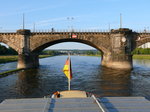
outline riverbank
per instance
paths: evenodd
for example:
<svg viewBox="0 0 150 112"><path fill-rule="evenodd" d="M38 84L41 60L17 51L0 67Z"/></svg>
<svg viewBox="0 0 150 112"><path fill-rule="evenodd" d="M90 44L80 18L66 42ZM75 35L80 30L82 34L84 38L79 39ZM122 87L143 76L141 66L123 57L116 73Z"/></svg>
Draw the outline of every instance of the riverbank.
<svg viewBox="0 0 150 112"><path fill-rule="evenodd" d="M133 55L133 59L150 59L150 55ZM96 56L101 57L101 55L80 55L83 56Z"/></svg>
<svg viewBox="0 0 150 112"><path fill-rule="evenodd" d="M16 56L0 56L0 65L2 63L13 62L18 60L18 56L14 55ZM52 55L39 55L39 58L43 58L50 57Z"/></svg>
<svg viewBox="0 0 150 112"><path fill-rule="evenodd" d="M150 55L133 55L133 59L150 59Z"/></svg>
<svg viewBox="0 0 150 112"><path fill-rule="evenodd" d="M0 56L0 63L2 63L13 62L18 60L18 56ZM14 70L5 71L0 73L0 78L3 77L8 76L8 75L13 73L16 72L23 70L25 69L12 69ZM39 58L44 58L49 57L52 55L39 55ZM0 66L1 66L1 65L0 64Z"/></svg>
<svg viewBox="0 0 150 112"><path fill-rule="evenodd" d="M2 63L13 62L18 60L18 56L0 56L0 65ZM133 55L133 59L150 59L150 55ZM53 55L39 55L39 58L44 58L52 56ZM83 56L102 56L100 55L80 55Z"/></svg>
<svg viewBox="0 0 150 112"><path fill-rule="evenodd" d="M93 56L100 57L102 56L98 54L98 55L89 54L85 55L87 54L83 55L79 55L82 56Z"/></svg>
<svg viewBox="0 0 150 112"><path fill-rule="evenodd" d="M0 78L3 77L5 77L11 74L19 71L24 70L25 69L13 69L15 70L11 70L0 73Z"/></svg>

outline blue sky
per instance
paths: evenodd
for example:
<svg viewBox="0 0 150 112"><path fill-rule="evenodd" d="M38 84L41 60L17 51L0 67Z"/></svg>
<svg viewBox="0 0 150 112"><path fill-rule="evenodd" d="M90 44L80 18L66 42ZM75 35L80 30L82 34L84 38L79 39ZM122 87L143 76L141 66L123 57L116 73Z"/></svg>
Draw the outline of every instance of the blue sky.
<svg viewBox="0 0 150 112"><path fill-rule="evenodd" d="M150 10L149 8L150 4L150 0L0 0L0 29L1 31L8 30L14 30L22 28L22 15L24 12L25 16L25 28L29 29L33 29L34 23L36 29L51 29L52 27L56 29L70 29L71 27L75 29L108 29L110 24L111 29L115 29L119 28L119 17L120 13L122 13L123 23L123 27L129 28L135 30L143 30L144 28L149 29L150 23ZM68 44L62 43L62 44L58 44L51 47L49 48L59 48L59 46L66 48L69 44L69 48L81 48L86 49L91 48L77 43L78 44L66 43Z"/></svg>

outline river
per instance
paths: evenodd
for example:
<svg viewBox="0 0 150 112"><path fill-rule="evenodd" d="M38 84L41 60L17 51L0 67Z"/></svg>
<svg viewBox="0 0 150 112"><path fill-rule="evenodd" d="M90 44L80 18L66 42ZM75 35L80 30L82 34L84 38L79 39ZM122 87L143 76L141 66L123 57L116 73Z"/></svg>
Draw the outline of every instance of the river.
<svg viewBox="0 0 150 112"><path fill-rule="evenodd" d="M150 60L134 60L134 68L132 71L114 70L103 67L100 64L101 60L100 57L80 56L71 56L72 62L73 78L71 82L71 89L76 90L84 90L88 92L90 92L97 95L98 97L103 96L144 96L149 97L150 95ZM37 69L24 70L20 72L9 75L10 76L0 78L0 102L5 99L12 98L23 98L38 97L42 97L46 95L51 94L56 91L67 90L67 86L68 82L66 77L63 73L62 70L67 57L68 56L55 56L53 57L52 57L40 59L40 67ZM9 63L0 65L0 71L8 70L11 69L16 68L17 62L13 62Z"/></svg>

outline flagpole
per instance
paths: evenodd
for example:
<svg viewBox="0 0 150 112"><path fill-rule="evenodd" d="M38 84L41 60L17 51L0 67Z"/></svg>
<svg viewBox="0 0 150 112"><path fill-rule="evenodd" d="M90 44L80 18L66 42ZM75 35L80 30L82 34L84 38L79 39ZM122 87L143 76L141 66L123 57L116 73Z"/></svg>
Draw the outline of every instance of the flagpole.
<svg viewBox="0 0 150 112"><path fill-rule="evenodd" d="M70 79L68 79L68 89L70 92Z"/></svg>
<svg viewBox="0 0 150 112"><path fill-rule="evenodd" d="M70 92L70 78L68 78L68 89ZM68 53L69 61L70 59L70 54ZM70 68L70 63L69 65L69 70ZM70 72L70 70L68 71ZM71 73L69 73L69 74L70 74Z"/></svg>
<svg viewBox="0 0 150 112"><path fill-rule="evenodd" d="M24 21L25 17L24 12L23 14L23 19L22 17L23 21L23 29L24 31L25 23L25 19Z"/></svg>

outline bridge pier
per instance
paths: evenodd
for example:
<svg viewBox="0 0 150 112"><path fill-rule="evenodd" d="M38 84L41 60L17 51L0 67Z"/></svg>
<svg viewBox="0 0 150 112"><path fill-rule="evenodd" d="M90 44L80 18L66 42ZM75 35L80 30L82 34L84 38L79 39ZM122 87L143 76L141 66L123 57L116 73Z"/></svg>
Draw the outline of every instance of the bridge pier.
<svg viewBox="0 0 150 112"><path fill-rule="evenodd" d="M35 68L39 66L39 58L37 54L19 54L18 57L18 63L17 68Z"/></svg>
<svg viewBox="0 0 150 112"><path fill-rule="evenodd" d="M134 37L133 39L133 34L132 30L128 29L120 29L116 30L112 30L110 36L111 46L112 44L111 48L110 53L104 53L102 60L102 66L105 66L110 68L119 69L131 69L133 68L132 57L132 45L134 41L133 42Z"/></svg>
<svg viewBox="0 0 150 112"><path fill-rule="evenodd" d="M30 50L30 37L31 33L30 30L25 29L21 30L23 29L19 30L18 29L17 33L20 37L22 40L20 44L21 44L21 48L19 52L18 53L18 63L17 68L35 68L39 66L39 59L38 54L34 53L33 54Z"/></svg>
<svg viewBox="0 0 150 112"><path fill-rule="evenodd" d="M132 69L133 68L132 59L132 55L118 54L111 54L109 55L104 55L102 60L101 65L109 68L116 69Z"/></svg>

